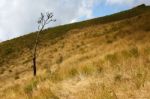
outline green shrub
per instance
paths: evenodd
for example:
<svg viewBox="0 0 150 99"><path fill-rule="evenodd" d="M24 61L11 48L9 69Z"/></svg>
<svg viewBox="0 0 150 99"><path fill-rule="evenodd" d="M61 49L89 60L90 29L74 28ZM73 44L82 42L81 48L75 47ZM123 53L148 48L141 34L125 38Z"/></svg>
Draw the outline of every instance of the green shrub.
<svg viewBox="0 0 150 99"><path fill-rule="evenodd" d="M89 66L91 65L87 66L84 66L81 71L83 74L88 75L92 74L95 70L94 66Z"/></svg>
<svg viewBox="0 0 150 99"><path fill-rule="evenodd" d="M78 70L75 68L71 68L71 70L69 72L69 76L73 77L77 75L78 74Z"/></svg>
<svg viewBox="0 0 150 99"><path fill-rule="evenodd" d="M37 88L37 80L32 80L31 83L27 84L24 88L25 93L29 94L30 95L31 95L34 89Z"/></svg>

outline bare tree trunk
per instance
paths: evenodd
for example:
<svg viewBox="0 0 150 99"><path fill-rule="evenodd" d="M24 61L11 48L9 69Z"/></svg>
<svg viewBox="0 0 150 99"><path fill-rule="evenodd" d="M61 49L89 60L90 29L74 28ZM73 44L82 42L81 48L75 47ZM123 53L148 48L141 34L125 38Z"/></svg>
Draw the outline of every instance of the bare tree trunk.
<svg viewBox="0 0 150 99"><path fill-rule="evenodd" d="M36 76L37 72L36 73L37 68L36 65L37 67L36 61L37 57L36 59L37 54L35 53L37 53L37 49L39 38L39 36L42 31L44 27L44 25L38 33L37 32L36 41L34 46L33 57L33 75Z"/></svg>
<svg viewBox="0 0 150 99"><path fill-rule="evenodd" d="M33 60L33 72L34 70L33 75L36 76L36 57L34 57Z"/></svg>
<svg viewBox="0 0 150 99"><path fill-rule="evenodd" d="M46 24L47 24L52 21L56 22L55 21L57 20L52 19L53 15L52 13L48 13L47 11L46 16L42 13L41 12L41 16L39 20L38 21L39 27L38 25L38 30L39 30L37 34L35 43L33 51L33 75L36 76L37 72L37 63L36 65L37 61L36 63L37 55L37 48L39 40L39 36L40 34L43 30Z"/></svg>

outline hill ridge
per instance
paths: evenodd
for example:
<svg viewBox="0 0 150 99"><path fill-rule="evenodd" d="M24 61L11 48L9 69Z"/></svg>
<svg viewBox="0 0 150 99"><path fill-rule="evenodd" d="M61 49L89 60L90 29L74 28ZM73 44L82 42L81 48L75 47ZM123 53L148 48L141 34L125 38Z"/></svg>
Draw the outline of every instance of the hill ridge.
<svg viewBox="0 0 150 99"><path fill-rule="evenodd" d="M82 28L82 26L84 27L88 26L88 25L85 24L89 22L89 25L89 26L92 25L92 23L95 24L102 24L116 21L128 18L133 17L145 12L150 9L150 6L144 4L140 4L142 5L139 5L135 7L128 10L126 10L119 12L109 15L95 18L87 20L86 20L79 22L72 23L68 24L60 25L61 26L51 27L43 30L45 31L49 30L53 29L51 30L63 27L66 27L70 25L74 25L72 27L78 28ZM106 20L110 18L111 19L111 16L118 17L114 15L122 14L123 13L122 17L123 16L127 14L128 14L128 15L120 19L115 18L117 19L110 21L112 20L107 20L109 21ZM31 33L24 35L20 36L20 37L30 35ZM83 24L84 25L78 26L76 26L79 24ZM137 13L136 13L133 12L136 10L138 10ZM130 12L131 13L134 13L132 16L132 14L130 16ZM17 38L13 38L15 39L19 38L19 37L15 37ZM8 42L6 41L8 40L4 41L2 42ZM14 39L9 39L12 40ZM35 33L34 31L33 33ZM95 22L96 21L98 22Z"/></svg>

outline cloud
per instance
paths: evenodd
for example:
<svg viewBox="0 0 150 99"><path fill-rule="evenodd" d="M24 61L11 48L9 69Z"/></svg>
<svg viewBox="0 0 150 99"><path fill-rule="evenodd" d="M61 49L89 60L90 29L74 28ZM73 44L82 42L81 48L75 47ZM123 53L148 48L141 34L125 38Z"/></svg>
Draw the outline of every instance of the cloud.
<svg viewBox="0 0 150 99"><path fill-rule="evenodd" d="M118 6L122 5L120 6L125 5L129 5L134 6L145 3L145 4L149 5L150 4L150 0L106 0L106 4L109 5L120 5Z"/></svg>
<svg viewBox="0 0 150 99"><path fill-rule="evenodd" d="M41 12L44 12L49 11L54 12L54 15L57 20L55 23L52 23L48 26L46 27L60 25L72 22L75 22L80 20L80 17L83 17L87 19L92 17L92 9L94 6L95 3L96 5L97 0L0 0L1 1L0 6L0 39L5 40L9 38L13 38L30 32L32 31L36 31L37 30L37 26L36 22Z"/></svg>
<svg viewBox="0 0 150 99"><path fill-rule="evenodd" d="M132 4L134 0L106 0L106 4L112 5L116 4L119 5Z"/></svg>
<svg viewBox="0 0 150 99"><path fill-rule="evenodd" d="M150 0L135 0L134 3L136 5L143 4L150 5Z"/></svg>
<svg viewBox="0 0 150 99"><path fill-rule="evenodd" d="M0 42L4 40L6 39L4 38L8 38L8 35L5 33L4 32L2 28L0 28L0 34L1 32L0 37Z"/></svg>
<svg viewBox="0 0 150 99"><path fill-rule="evenodd" d="M59 25L76 22L85 19L87 19L95 17L93 14L93 10L96 5L101 4L108 5L108 9L109 7L111 9L109 5L125 6L128 5L132 6L144 3L150 4L150 0L0 0L0 40L4 40L9 39L32 32L37 30L37 23L36 25L37 20L40 15L41 12L45 12L49 11L54 13L54 15L57 20L55 23L52 23L47 26L47 27Z"/></svg>

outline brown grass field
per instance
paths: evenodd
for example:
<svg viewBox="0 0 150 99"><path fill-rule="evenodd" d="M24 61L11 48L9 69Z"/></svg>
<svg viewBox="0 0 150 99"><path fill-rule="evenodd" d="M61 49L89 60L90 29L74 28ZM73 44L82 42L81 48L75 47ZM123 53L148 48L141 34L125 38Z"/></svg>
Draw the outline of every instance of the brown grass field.
<svg viewBox="0 0 150 99"><path fill-rule="evenodd" d="M115 14L108 16L94 19L72 24L51 28L44 30L40 37L40 43L38 47L38 59L37 63L38 67L37 73L37 77L33 77L32 68L32 48L36 35L33 33L24 36L0 43L0 99L150 99L150 6L140 6L135 8Z"/></svg>

